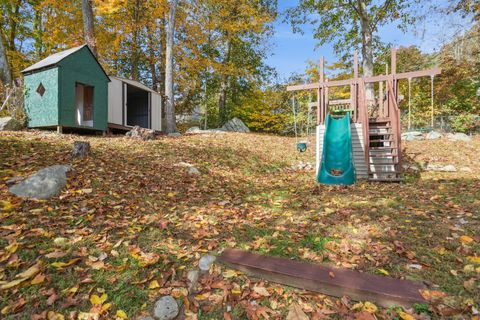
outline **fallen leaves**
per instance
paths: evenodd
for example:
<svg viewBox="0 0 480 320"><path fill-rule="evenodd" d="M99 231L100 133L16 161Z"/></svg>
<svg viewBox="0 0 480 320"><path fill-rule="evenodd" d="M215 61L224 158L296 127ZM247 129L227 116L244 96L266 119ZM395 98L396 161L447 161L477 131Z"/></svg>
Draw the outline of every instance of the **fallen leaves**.
<svg viewBox="0 0 480 320"><path fill-rule="evenodd" d="M16 286L33 277L41 271L43 267L43 262L39 260L36 264L32 266L23 272L20 273L15 276L15 280L9 281L11 282L6 282L0 281L0 290L3 290L12 288Z"/></svg>
<svg viewBox="0 0 480 320"><path fill-rule="evenodd" d="M148 144L131 143L122 138L87 137L95 147L97 155L74 165L76 173L60 198L42 202L16 200L0 183L0 286L16 280L6 293L9 300L0 301L1 308L18 317L46 320L48 312L57 312L69 319L68 308L76 313L75 319L125 319L124 309L131 318L149 309L151 300L160 295L173 295L183 301L188 319L222 317L243 317L253 319L280 319L293 312L297 317L352 319L398 318L409 320L417 316L411 308L386 315L387 310L364 302L354 310L350 302L255 280L239 272L216 265L198 280L194 291L187 292L186 273L196 266L200 256L231 246L318 263L326 260L335 265L398 278L414 277L428 281L439 291L460 292L461 298L445 307L438 304L445 298L434 292L425 294L433 318L458 311L467 319L479 308L472 301L478 301L478 279L480 272L476 213L480 207L478 178L442 180L431 176L413 183L407 182L400 185L370 184L362 181L349 188L317 186L309 173L284 171L298 157L286 147L293 140L281 137L229 134L225 136L190 137L171 143L161 138ZM12 134L0 133L0 142L4 148L0 160L7 167L30 171L58 160L70 161L64 145L71 137L25 132ZM192 161L193 156L197 165L210 174L194 179L176 171L174 164L180 161ZM41 258L46 266L25 281L15 276L36 263ZM12 170L5 178L28 173ZM35 297L45 297L40 305L35 305ZM132 293L144 297L149 299L133 299ZM330 274L329 278L336 279L340 275ZM430 156L442 151L432 150ZM28 154L28 161L20 159ZM125 285L133 290L122 290Z"/></svg>
<svg viewBox="0 0 480 320"><path fill-rule="evenodd" d="M302 309L300 305L296 303L292 303L294 304L291 304L288 310L288 314L287 315L286 320L309 320L309 318Z"/></svg>
<svg viewBox="0 0 480 320"><path fill-rule="evenodd" d="M463 244L469 244L473 242L475 240L469 236L465 235L463 235L459 238L460 240Z"/></svg>
<svg viewBox="0 0 480 320"><path fill-rule="evenodd" d="M73 265L77 263L82 260L79 258L76 258L72 259L67 262L55 262L50 264L51 266L56 268L59 270L61 270L68 267Z"/></svg>

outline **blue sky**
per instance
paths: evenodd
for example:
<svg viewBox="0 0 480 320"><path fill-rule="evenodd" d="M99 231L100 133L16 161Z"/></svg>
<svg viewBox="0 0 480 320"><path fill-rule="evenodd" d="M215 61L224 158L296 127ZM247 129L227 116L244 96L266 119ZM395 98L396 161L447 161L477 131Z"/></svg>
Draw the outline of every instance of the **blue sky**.
<svg viewBox="0 0 480 320"><path fill-rule="evenodd" d="M290 25L282 21L284 17L280 17L274 24L275 29L275 33L273 37L270 41L271 45L271 55L267 58L266 63L276 69L279 75L280 79L286 79L292 72L301 73L305 70L308 60L318 61L320 56L324 55L327 61L334 61L336 57L330 44L316 48L318 41L313 38L313 26L304 26L304 34L297 33L293 33ZM433 19L415 27L417 31L411 30L405 34L394 25L391 24L384 27L379 30L378 34L384 42L391 43L397 46L404 46L415 45L419 46L422 51L431 52L439 48L444 41L452 36L456 25L463 25L464 21L458 16L451 15L446 19ZM279 9L282 13L288 8L293 7L297 4L298 0L279 0ZM437 0L438 4L444 5L447 1ZM444 27L448 24L453 27Z"/></svg>

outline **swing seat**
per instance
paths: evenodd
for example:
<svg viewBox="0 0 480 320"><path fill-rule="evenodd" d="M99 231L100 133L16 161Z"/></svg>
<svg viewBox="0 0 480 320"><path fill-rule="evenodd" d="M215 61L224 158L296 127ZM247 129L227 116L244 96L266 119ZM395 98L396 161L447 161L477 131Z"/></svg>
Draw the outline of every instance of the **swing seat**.
<svg viewBox="0 0 480 320"><path fill-rule="evenodd" d="M297 143L297 150L302 153L306 151L307 149L307 142L303 141Z"/></svg>

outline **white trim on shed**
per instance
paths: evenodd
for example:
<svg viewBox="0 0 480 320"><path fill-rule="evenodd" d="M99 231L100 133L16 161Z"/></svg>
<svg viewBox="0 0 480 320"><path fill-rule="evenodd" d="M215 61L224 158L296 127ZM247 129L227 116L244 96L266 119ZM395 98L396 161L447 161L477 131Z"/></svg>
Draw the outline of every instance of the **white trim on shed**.
<svg viewBox="0 0 480 320"><path fill-rule="evenodd" d="M127 107L128 95L127 96L128 86L130 86L148 93L148 115L146 119L148 119L143 125L139 124L140 126L149 128L158 131L162 131L162 100L160 94L141 83L137 81L114 76L110 76L111 83L110 81L108 88L108 122L112 124L127 127L132 127L132 123L128 123ZM148 126L144 124L148 122Z"/></svg>

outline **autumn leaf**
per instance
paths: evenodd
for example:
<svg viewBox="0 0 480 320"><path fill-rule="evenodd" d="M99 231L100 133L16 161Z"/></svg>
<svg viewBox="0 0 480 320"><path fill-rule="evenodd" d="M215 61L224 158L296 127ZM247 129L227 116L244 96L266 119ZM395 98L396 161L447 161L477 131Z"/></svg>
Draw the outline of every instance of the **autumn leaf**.
<svg viewBox="0 0 480 320"><path fill-rule="evenodd" d="M52 266L58 269L62 269L70 266L74 264L75 264L81 260L80 258L75 258L73 259L72 259L67 262L56 262L49 264Z"/></svg>
<svg viewBox="0 0 480 320"><path fill-rule="evenodd" d="M47 320L63 320L65 319L63 315L59 313L57 313L53 311L49 311L47 314Z"/></svg>
<svg viewBox="0 0 480 320"><path fill-rule="evenodd" d="M223 277L229 279L227 278L232 278L237 276L237 272L235 270L229 269L223 272Z"/></svg>
<svg viewBox="0 0 480 320"><path fill-rule="evenodd" d="M466 235L462 235L460 238L460 241L465 244L468 244L474 241L474 239Z"/></svg>
<svg viewBox="0 0 480 320"><path fill-rule="evenodd" d="M411 315L405 312L401 311L399 314L400 319L403 320L415 320L415 318Z"/></svg>
<svg viewBox="0 0 480 320"><path fill-rule="evenodd" d="M128 317L126 313L124 312L126 311L121 310L117 310L116 313L116 317L120 319L128 319Z"/></svg>
<svg viewBox="0 0 480 320"><path fill-rule="evenodd" d="M149 289L152 289L150 290L160 288L160 286L157 280L152 280L154 281L151 281L149 285Z"/></svg>
<svg viewBox="0 0 480 320"><path fill-rule="evenodd" d="M42 283L45 279L45 274L38 274L32 279L31 284L34 285Z"/></svg>
<svg viewBox="0 0 480 320"><path fill-rule="evenodd" d="M468 256L467 259L471 262L475 264L480 264L480 256Z"/></svg>
<svg viewBox="0 0 480 320"><path fill-rule="evenodd" d="M94 294L90 296L90 301L94 306L101 305L107 300L108 296L106 293L104 293L100 296Z"/></svg>
<svg viewBox="0 0 480 320"><path fill-rule="evenodd" d="M255 292L260 295L265 297L270 296L270 294L265 287L258 286L254 286L253 288L254 292Z"/></svg>
<svg viewBox="0 0 480 320"><path fill-rule="evenodd" d="M303 311L299 304L295 303L294 303L292 304L291 304L288 310L288 314L287 315L286 320L309 320L309 318Z"/></svg>

